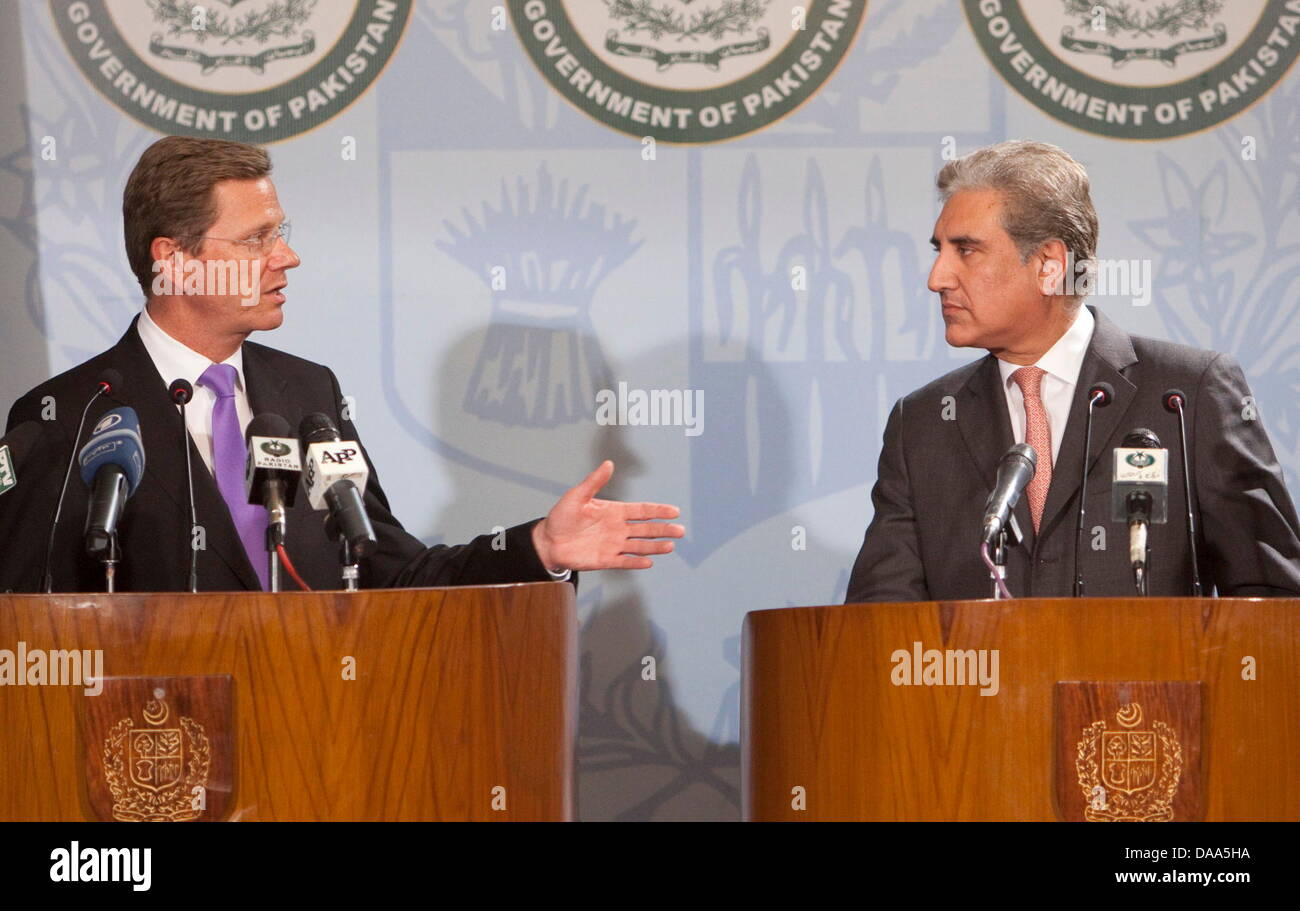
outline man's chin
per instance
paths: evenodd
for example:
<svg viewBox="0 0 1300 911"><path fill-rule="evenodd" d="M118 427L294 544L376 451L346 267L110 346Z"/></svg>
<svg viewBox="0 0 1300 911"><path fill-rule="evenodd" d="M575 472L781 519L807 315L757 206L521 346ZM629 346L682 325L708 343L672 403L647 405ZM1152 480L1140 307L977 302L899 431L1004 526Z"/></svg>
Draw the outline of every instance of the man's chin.
<svg viewBox="0 0 1300 911"><path fill-rule="evenodd" d="M946 343L950 346L956 348L967 347L978 347L977 342L972 333L957 325L951 323L946 327L945 336Z"/></svg>
<svg viewBox="0 0 1300 911"><path fill-rule="evenodd" d="M265 300L257 306L248 310L247 320L252 324L251 328L255 331L269 331L281 327L284 318L281 303L273 303Z"/></svg>

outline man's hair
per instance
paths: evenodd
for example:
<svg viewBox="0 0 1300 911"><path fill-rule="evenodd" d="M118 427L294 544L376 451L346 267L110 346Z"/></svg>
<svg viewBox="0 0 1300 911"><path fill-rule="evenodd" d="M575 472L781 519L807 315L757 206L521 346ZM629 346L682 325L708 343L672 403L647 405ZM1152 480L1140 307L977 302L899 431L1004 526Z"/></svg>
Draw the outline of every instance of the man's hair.
<svg viewBox="0 0 1300 911"><path fill-rule="evenodd" d="M193 254L201 253L202 238L218 217L212 189L219 181L255 179L270 175L271 163L266 151L253 145L220 139L168 136L153 143L142 155L128 179L123 195L123 222L126 252L130 266L147 297L153 277L152 241L158 237L176 238L182 249Z"/></svg>
<svg viewBox="0 0 1300 911"><path fill-rule="evenodd" d="M944 204L957 192L968 190L997 190L1003 195L1002 226L1015 243L1024 263L1049 240L1059 239L1074 256L1075 264L1093 265L1099 228L1097 215L1090 196L1090 183L1085 169L1060 147L1047 143L1023 140L1011 140L986 147L943 165L936 182Z"/></svg>

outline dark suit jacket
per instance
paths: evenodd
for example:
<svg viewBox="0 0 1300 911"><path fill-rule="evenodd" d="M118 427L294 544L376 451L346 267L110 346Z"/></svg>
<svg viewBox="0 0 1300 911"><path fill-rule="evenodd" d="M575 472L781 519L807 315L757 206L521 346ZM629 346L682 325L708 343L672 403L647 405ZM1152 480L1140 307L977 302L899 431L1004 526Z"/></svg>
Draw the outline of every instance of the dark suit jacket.
<svg viewBox="0 0 1300 911"><path fill-rule="evenodd" d="M81 413L103 368L114 367L125 377L121 391L92 405L86 427L93 427L98 417L115 406L130 405L138 413L146 456L145 477L125 508L119 529L123 556L117 588L124 591L184 591L188 589L190 535L183 444L191 446L197 519L206 530L206 548L197 555L200 591L260 590L258 579L214 480L190 438L133 324L111 349L33 389L14 404L9 416L9 429L29 420L41 422L47 401L54 401L57 416L46 436L52 441L43 459L30 459L13 496L0 498L0 591L40 591L45 548L56 500ZM531 543L532 522L506 530L503 548L493 549L493 536L483 535L464 545L427 547L404 530L393 514L367 453L372 472L364 500L379 542L378 550L362 563L362 587L466 585L550 580ZM360 440L353 424L342 415L339 383L329 368L247 341L243 346L244 374L253 414L272 413L282 416L295 431L303 415L317 411L331 416L344 439ZM89 491L74 468L58 529L53 558L55 591L104 591L103 567L86 554L82 541ZM313 511L301 489L288 515L287 551L300 575L314 589L341 589L338 545L325 537L322 512ZM286 573L284 586L297 589Z"/></svg>
<svg viewBox="0 0 1300 911"><path fill-rule="evenodd" d="M1251 394L1240 368L1231 357L1158 340L1130 336L1091 306L1097 322L1080 374L1038 533L1034 534L1027 498L1022 496L1014 512L1026 540L1007 552L1007 586L1015 597L1070 597L1075 573L1074 542L1083 455L1087 391L1094 382L1107 381L1116 389L1113 404L1095 410L1081 558L1085 597L1134 595L1126 524L1111 521L1112 452L1128 431L1142 426L1154 430L1170 453L1169 522L1151 527L1149 595L1190 595L1190 557L1176 414L1165 411L1160 398L1171 387L1187 394L1188 458L1197 523L1197 550L1204 593L1232 596L1300 595L1300 524L1264 427L1243 401ZM991 355L942 377L898 401L888 420L872 498L875 512L849 581L847 602L991 598L992 584L978 548L983 506L995 482L998 461L1014 441L997 360ZM1095 526L1105 527L1104 549L1094 549L1095 534Z"/></svg>

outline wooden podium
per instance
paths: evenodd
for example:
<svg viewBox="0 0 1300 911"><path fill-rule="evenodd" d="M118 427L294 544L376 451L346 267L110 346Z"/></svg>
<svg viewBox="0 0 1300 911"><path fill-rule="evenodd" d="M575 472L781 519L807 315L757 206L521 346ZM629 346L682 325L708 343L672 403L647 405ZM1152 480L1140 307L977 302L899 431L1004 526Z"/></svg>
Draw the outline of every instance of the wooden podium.
<svg viewBox="0 0 1300 911"><path fill-rule="evenodd" d="M1138 599L1134 598L867 604L754 611L744 619L742 721L743 813L749 820L1300 820L1300 601L1284 599Z"/></svg>
<svg viewBox="0 0 1300 911"><path fill-rule="evenodd" d="M0 595L0 728L0 820L566 820L574 818L577 626L573 586L549 583L359 593ZM95 650L102 650L102 684L68 685L79 659L93 669Z"/></svg>

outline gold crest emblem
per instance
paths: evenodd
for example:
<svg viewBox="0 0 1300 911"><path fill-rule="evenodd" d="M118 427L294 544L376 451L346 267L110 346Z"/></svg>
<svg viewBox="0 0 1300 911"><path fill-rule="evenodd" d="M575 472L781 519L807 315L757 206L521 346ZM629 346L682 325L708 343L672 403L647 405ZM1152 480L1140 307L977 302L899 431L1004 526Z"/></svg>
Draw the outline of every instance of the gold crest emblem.
<svg viewBox="0 0 1300 911"><path fill-rule="evenodd" d="M1183 752L1175 732L1165 722L1155 721L1148 730L1135 730L1142 722L1142 707L1135 702L1120 707L1115 716L1120 729L1108 730L1106 721L1098 721L1084 728L1077 747L1076 770L1086 803L1084 818L1089 821L1170 821L1174 818L1173 801L1182 776Z"/></svg>
<svg viewBox="0 0 1300 911"><path fill-rule="evenodd" d="M166 726L171 712L159 687L142 709L143 727L129 717L121 719L110 730L103 747L104 776L113 799L112 816L118 821L188 821L198 818L203 812L210 762L209 744L203 726L188 717L178 717L178 726Z"/></svg>

